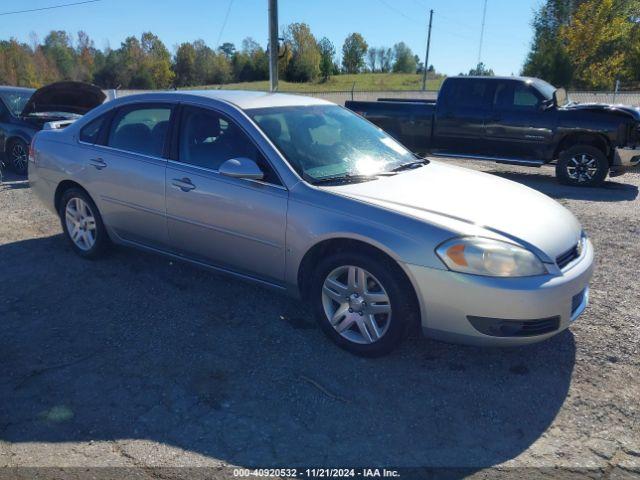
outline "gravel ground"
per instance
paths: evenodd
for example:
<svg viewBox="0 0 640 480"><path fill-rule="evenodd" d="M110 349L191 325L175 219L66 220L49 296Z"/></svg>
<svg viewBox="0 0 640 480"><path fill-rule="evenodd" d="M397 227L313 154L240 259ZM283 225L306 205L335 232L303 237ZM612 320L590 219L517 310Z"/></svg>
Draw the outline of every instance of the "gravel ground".
<svg viewBox="0 0 640 480"><path fill-rule="evenodd" d="M126 474L146 478L176 476L152 467L211 466L324 466L467 467L473 476L514 472L553 475L640 477L640 295L637 288L640 259L640 174L629 174L609 181L603 189L578 189L556 185L550 168L535 169L456 162L512 179L547 193L569 208L582 222L596 246L597 261L590 306L573 328L543 343L518 349L477 349L412 338L390 356L374 360L354 357L334 347L318 330L303 305L265 289L145 253L118 248L102 261L90 262L76 257L66 245L57 219L35 200L26 182L9 176L0 193L0 467L69 467L68 476L82 471L70 467L136 467ZM13 478L19 472L0 468L0 474ZM518 466L551 470L518 470Z"/></svg>

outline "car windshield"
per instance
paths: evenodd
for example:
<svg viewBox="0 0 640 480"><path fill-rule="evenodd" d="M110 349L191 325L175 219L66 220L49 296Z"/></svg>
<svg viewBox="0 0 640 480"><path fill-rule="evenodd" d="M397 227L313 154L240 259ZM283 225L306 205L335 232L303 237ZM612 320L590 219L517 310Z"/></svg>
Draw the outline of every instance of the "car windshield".
<svg viewBox="0 0 640 480"><path fill-rule="evenodd" d="M31 97L33 93L28 91L24 92L18 92L14 91L12 92L0 92L0 96L7 107L14 116L19 116L23 110L26 104Z"/></svg>
<svg viewBox="0 0 640 480"><path fill-rule="evenodd" d="M354 181L363 180L381 173L393 171L399 167L416 162L416 157L394 139L377 127L355 114L341 107L334 105L278 107L251 110L247 112L280 151L295 170L304 178L312 182L338 178L350 178Z"/></svg>

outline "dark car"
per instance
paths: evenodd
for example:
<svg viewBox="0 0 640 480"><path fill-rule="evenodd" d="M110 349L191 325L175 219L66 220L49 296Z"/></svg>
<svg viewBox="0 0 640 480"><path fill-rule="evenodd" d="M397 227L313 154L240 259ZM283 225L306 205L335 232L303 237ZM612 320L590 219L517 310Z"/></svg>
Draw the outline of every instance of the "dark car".
<svg viewBox="0 0 640 480"><path fill-rule="evenodd" d="M96 86L80 82L57 82L38 89L0 86L0 151L11 169L20 174L26 174L27 168L28 146L36 132L42 129L47 122L71 120L75 120L93 108L103 103L106 97L104 93Z"/></svg>
<svg viewBox="0 0 640 480"><path fill-rule="evenodd" d="M415 153L493 161L497 162L533 166L556 162L556 175L561 183L584 186L596 186L601 184L609 172L613 177L640 164L640 109L631 106L599 104L579 104L568 101L566 92L540 79L519 77L453 77L445 80L436 101L418 100L382 99L376 102L348 101L345 106L365 117L392 135Z"/></svg>

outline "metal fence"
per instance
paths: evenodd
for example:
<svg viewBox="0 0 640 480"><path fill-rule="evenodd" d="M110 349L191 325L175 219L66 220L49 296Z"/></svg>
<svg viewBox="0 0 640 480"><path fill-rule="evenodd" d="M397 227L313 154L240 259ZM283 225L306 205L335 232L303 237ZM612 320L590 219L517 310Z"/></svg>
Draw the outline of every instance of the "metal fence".
<svg viewBox="0 0 640 480"><path fill-rule="evenodd" d="M438 91L362 91L337 91L333 92L321 91L295 92L281 92L304 95L325 99L334 103L341 104L348 100L373 101L379 98L410 98L434 100L437 97ZM572 101L587 103L619 103L640 106L640 91L611 92L577 91L569 92L569 97ZM107 90L106 92L108 99L139 93L149 92L142 90Z"/></svg>

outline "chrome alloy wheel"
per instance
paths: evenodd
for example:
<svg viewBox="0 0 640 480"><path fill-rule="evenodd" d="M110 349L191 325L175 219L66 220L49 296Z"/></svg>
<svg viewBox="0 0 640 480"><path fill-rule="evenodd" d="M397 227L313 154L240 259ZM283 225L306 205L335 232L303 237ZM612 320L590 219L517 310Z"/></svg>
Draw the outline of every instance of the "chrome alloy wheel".
<svg viewBox="0 0 640 480"><path fill-rule="evenodd" d="M598 166L597 159L588 154L579 154L572 157L567 164L567 173L570 178L578 182L589 182L594 178L598 170Z"/></svg>
<svg viewBox="0 0 640 480"><path fill-rule="evenodd" d="M381 283L370 273L364 269L354 266L342 266L333 270L325 279L322 290L322 301L326 317L335 330L343 337L352 342L360 344L371 344L381 339L388 330L391 320L392 310L388 294Z"/></svg>
<svg viewBox="0 0 640 480"><path fill-rule="evenodd" d="M23 144L17 142L12 145L11 151L12 163L16 170L20 172L25 171L27 167L28 157L28 153L26 149Z"/></svg>
<svg viewBox="0 0 640 480"><path fill-rule="evenodd" d="M95 218L88 204L80 198L74 197L67 203L65 211L65 220L67 229L70 237L74 244L80 249L84 251L90 250L96 244L97 227Z"/></svg>

